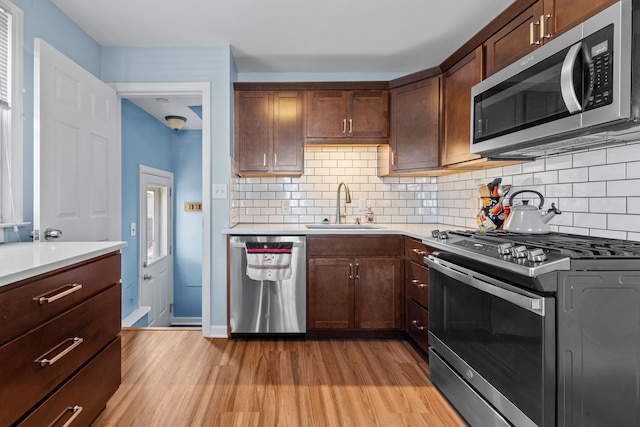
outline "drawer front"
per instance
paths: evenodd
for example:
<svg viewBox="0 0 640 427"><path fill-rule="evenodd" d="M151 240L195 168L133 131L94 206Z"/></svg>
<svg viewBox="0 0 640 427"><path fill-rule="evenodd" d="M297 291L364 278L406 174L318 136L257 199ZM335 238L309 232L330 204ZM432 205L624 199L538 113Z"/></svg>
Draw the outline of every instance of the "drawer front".
<svg viewBox="0 0 640 427"><path fill-rule="evenodd" d="M425 351L428 351L429 344L428 343L428 311L413 300L407 300L407 332L411 338L415 341L417 345Z"/></svg>
<svg viewBox="0 0 640 427"><path fill-rule="evenodd" d="M120 300L121 290L119 285L114 285L101 293L80 304L72 309L0 348L0 405L3 409L0 413L0 425L9 425L57 387L79 368L117 336L120 330L121 305ZM49 359L49 364L39 362L43 359Z"/></svg>
<svg viewBox="0 0 640 427"><path fill-rule="evenodd" d="M421 241L406 237L405 240L406 255L408 259L419 264L424 264L423 258L432 252L433 248L424 245Z"/></svg>
<svg viewBox="0 0 640 427"><path fill-rule="evenodd" d="M119 387L121 379L121 342L119 336L112 343L95 357L89 364L84 367L48 399L17 426L22 427L36 427L56 425L65 425L69 423L70 427L81 427L88 426L102 410L107 401Z"/></svg>
<svg viewBox="0 0 640 427"><path fill-rule="evenodd" d="M31 279L24 280L14 285L7 285L10 289L4 292L0 292L0 345L49 320L109 286L119 282L121 276L120 272L121 258L119 251L115 253Z"/></svg>
<svg viewBox="0 0 640 427"><path fill-rule="evenodd" d="M390 257L403 256L402 236L394 235L332 235L322 236L312 235L307 238L307 255L312 257L316 256L323 257L358 257L373 256Z"/></svg>
<svg viewBox="0 0 640 427"><path fill-rule="evenodd" d="M428 268L410 261L407 266L406 281L406 296L415 300L424 307L428 309Z"/></svg>

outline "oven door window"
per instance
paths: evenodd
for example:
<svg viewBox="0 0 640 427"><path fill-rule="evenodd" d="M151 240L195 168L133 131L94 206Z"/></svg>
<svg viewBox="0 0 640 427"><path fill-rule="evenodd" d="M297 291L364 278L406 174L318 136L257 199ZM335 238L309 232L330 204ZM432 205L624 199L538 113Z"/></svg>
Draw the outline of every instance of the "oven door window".
<svg viewBox="0 0 640 427"><path fill-rule="evenodd" d="M447 346L538 425L541 425L544 400L545 381L545 332L545 317L522 308L510 302L487 293L453 279L430 268L429 331ZM554 334L550 333L546 338L554 340Z"/></svg>

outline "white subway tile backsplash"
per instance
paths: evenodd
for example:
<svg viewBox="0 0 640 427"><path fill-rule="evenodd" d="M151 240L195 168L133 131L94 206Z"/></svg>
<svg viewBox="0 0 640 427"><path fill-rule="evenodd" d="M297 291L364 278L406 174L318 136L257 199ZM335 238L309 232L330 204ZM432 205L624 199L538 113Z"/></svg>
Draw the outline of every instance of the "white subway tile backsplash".
<svg viewBox="0 0 640 427"><path fill-rule="evenodd" d="M604 213L626 213L627 209L627 202L626 198L619 198L610 197L606 198L589 198L589 212Z"/></svg>
<svg viewBox="0 0 640 427"><path fill-rule="evenodd" d="M585 167L580 168L574 168L562 170L558 170L558 183L565 183L584 182L589 181L589 168Z"/></svg>
<svg viewBox="0 0 640 427"><path fill-rule="evenodd" d="M618 163L619 164L614 164L597 166L593 166L589 168L589 181L601 181L616 180L625 179L626 173L626 165Z"/></svg>
<svg viewBox="0 0 640 427"><path fill-rule="evenodd" d="M606 150L594 150L580 153L573 154L573 167L577 167L597 165L606 164Z"/></svg>
<svg viewBox="0 0 640 427"><path fill-rule="evenodd" d="M556 156L531 162L437 177L377 177L376 172L376 147L333 147L311 146L305 148L305 173L302 177L254 178L231 177L231 222L274 223L303 223L318 222L325 218L333 220L337 185L343 181L349 185L354 203L348 205L342 204L349 222L360 213L357 200L362 199L375 211L376 222L383 223L401 222L412 223L440 222L455 227L476 227L477 201L476 181L488 183L497 177L503 177L503 184L513 185L512 193L522 189L537 190L545 196L544 210L554 201L564 213L553 218L550 223L552 230L587 235L640 240L640 144ZM291 214L282 214L281 200L290 200Z"/></svg>

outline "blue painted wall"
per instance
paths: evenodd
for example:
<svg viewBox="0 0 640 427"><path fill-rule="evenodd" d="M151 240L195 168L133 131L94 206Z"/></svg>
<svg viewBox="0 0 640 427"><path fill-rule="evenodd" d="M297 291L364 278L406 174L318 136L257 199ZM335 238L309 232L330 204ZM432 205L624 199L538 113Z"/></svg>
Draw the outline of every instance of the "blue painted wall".
<svg viewBox="0 0 640 427"><path fill-rule="evenodd" d="M138 207L139 201L139 165L142 165L173 172L172 157L172 142L173 132L169 128L125 98L122 102L122 121L121 125L122 133L122 239L127 242L128 246L122 249L122 314L123 318L139 307L138 274L138 236L130 236L130 223L135 222L140 228Z"/></svg>
<svg viewBox="0 0 640 427"><path fill-rule="evenodd" d="M33 222L33 135L34 39L41 38L93 74L99 77L101 69L101 46L90 37L54 5L48 0L13 0L11 1L24 12L24 98L24 119L23 134L24 138L23 157L23 180L24 186L23 197L24 221ZM21 227L20 232L20 240L25 241L31 241L28 235L33 227ZM6 233L7 241L17 241L15 233Z"/></svg>
<svg viewBox="0 0 640 427"><path fill-rule="evenodd" d="M210 118L211 122L210 159L212 183L230 183L230 146L232 139L232 81L237 78L229 44L206 46L152 47L103 47L102 56L102 79L106 82L210 82L211 107ZM209 273L211 277L210 302L211 311L209 319L203 319L219 333L226 330L226 237L221 231L229 226L230 218L229 199L211 200L211 268Z"/></svg>
<svg viewBox="0 0 640 427"><path fill-rule="evenodd" d="M172 156L174 176L175 226L174 239L174 317L202 317L202 212L184 212L184 202L202 202L202 130L185 130L177 132L173 132L172 143Z"/></svg>

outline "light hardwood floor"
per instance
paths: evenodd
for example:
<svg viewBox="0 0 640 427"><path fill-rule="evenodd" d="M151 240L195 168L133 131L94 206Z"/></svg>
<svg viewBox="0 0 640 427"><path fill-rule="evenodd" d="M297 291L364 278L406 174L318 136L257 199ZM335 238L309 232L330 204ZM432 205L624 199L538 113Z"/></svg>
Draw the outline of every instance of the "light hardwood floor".
<svg viewBox="0 0 640 427"><path fill-rule="evenodd" d="M122 385L92 426L145 426L222 426L315 426L319 427L370 426L392 427L397 426L465 426L463 421L428 380L428 366L408 343L398 340L247 340L205 339L198 330L123 330Z"/></svg>

